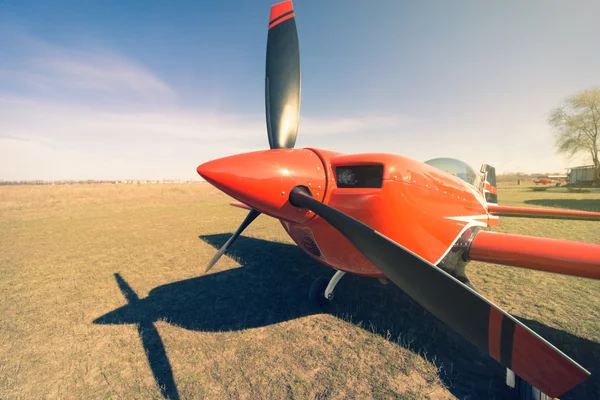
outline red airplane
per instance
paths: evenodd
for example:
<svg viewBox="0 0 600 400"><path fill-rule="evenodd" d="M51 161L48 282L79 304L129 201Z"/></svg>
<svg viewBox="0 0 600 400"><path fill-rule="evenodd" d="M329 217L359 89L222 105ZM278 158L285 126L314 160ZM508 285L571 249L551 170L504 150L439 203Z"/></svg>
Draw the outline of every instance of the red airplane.
<svg viewBox="0 0 600 400"><path fill-rule="evenodd" d="M538 179L533 179L533 181L536 185L541 184L545 185L550 184L556 184L557 186L565 182L565 180L563 179L558 179L560 180L548 178L536 178Z"/></svg>
<svg viewBox="0 0 600 400"><path fill-rule="evenodd" d="M596 279L600 279L600 245L561 240L491 232L485 228L498 224L500 216L600 220L600 213L549 209L498 206L495 168L484 164L478 173L461 161L444 158L421 162L400 155L384 154L345 154L314 148L294 149L298 129L300 102L300 67L298 38L292 2L286 1L271 6L266 59L266 123L270 149L231 156L204 163L196 169L204 179L239 202L231 205L249 209L249 213L239 228L209 263L207 271L212 267L247 226L261 213L279 219L285 230L300 248L310 256L337 271L330 280L322 278L314 282L309 291L313 299L322 305L331 300L336 284L345 273L388 279L441 320L507 368L507 383L512 386L522 385L540 396L540 392L553 397L563 394L585 379L590 373L523 324L479 294L471 285L465 273L466 263L473 260L541 270Z"/></svg>

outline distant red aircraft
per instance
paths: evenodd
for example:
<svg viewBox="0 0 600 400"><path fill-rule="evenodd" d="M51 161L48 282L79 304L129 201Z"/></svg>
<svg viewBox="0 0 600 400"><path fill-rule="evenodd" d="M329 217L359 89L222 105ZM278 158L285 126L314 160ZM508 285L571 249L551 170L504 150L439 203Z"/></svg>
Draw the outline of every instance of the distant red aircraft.
<svg viewBox="0 0 600 400"><path fill-rule="evenodd" d="M533 181L536 185L541 184L545 185L550 184L554 184L558 186L559 185L565 182L565 180L563 179L540 178L539 178L535 178L537 179L533 179Z"/></svg>
<svg viewBox="0 0 600 400"><path fill-rule="evenodd" d="M334 288L344 273L389 279L416 301L468 340L507 368L507 384L521 385L539 396L541 392L553 397L561 395L585 379L589 372L513 317L480 295L470 284L465 272L466 263L473 260L541 270L596 279L600 279L600 245L487 231L487 227L498 224L500 216L600 220L600 213L549 209L498 206L495 169L483 164L479 174L462 161L444 158L421 162L400 155L382 154L345 154L314 148L294 149L298 129L300 102L300 74L299 47L292 1L284 1L271 7L267 46L266 69L266 121L270 149L231 156L204 163L197 168L198 173L210 183L240 202L231 204L251 210L240 227L209 263L207 270L211 268L247 226L261 213L279 219L285 230L303 251L316 260L337 270L331 279L318 279L310 288L311 298L322 305L332 299Z"/></svg>

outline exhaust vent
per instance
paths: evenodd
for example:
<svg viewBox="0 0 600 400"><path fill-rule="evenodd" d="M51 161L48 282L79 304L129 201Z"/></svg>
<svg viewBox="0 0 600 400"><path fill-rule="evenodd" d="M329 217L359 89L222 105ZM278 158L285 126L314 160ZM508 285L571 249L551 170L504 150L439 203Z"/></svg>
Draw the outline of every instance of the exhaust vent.
<svg viewBox="0 0 600 400"><path fill-rule="evenodd" d="M321 251L317 244L313 234L309 228L305 227L298 227L294 225L290 224L290 233L296 243L304 250L310 254L317 258L324 259Z"/></svg>

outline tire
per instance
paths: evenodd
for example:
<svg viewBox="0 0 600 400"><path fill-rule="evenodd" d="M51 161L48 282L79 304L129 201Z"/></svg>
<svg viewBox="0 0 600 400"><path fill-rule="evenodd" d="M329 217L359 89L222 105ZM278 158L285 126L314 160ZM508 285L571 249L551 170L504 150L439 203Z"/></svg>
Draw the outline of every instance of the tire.
<svg viewBox="0 0 600 400"><path fill-rule="evenodd" d="M323 296L330 280L324 277L319 277L313 281L310 287L309 292L309 299L312 304L318 307L324 307L331 301Z"/></svg>
<svg viewBox="0 0 600 400"><path fill-rule="evenodd" d="M543 393L538 389L534 387L525 381L521 378L515 375L515 389L514 387L515 398L521 400L552 400L552 398Z"/></svg>

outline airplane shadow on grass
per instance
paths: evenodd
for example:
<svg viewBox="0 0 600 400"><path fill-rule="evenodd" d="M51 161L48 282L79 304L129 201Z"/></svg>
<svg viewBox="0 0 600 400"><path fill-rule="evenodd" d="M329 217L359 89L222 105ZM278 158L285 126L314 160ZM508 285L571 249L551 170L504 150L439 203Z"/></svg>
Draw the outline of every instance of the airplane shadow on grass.
<svg viewBox="0 0 600 400"><path fill-rule="evenodd" d="M308 300L308 289L313 280L320 276L331 276L333 271L308 257L297 246L240 236L228 253L237 257L243 267L163 285L151 290L146 298L140 299L119 274L115 274L118 286L129 303L93 321L97 324L135 324L156 382L165 398L178 399L179 395L167 354L162 341L153 323L158 320L165 320L182 328L199 331L229 331L265 326L317 313L327 313L338 316L392 340L402 338L399 342L420 354L425 354L441 368L440 378L457 398L508 398L510 393L504 383L505 369L487 355L481 352L425 310L392 284L382 285L375 279L346 275L338 285L334 301L324 309L316 309ZM600 390L600 344L546 326L536 321L521 319L526 324L565 351L577 349L576 360L592 372L592 376L562 398L593 398ZM217 249L227 241L229 234L199 236Z"/></svg>

